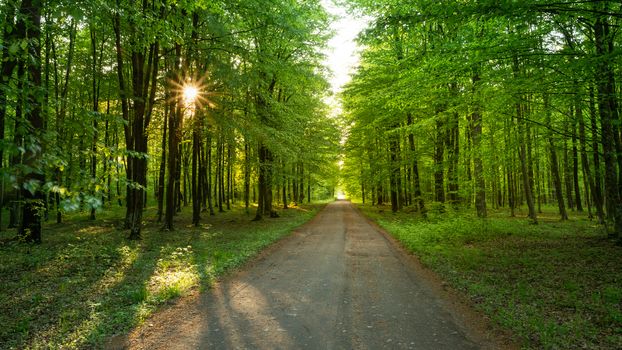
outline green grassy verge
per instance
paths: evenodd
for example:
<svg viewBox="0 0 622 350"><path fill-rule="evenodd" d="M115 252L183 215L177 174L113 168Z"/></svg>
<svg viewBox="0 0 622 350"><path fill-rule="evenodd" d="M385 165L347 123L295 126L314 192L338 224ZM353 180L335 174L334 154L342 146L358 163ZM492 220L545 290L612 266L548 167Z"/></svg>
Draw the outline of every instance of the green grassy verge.
<svg viewBox="0 0 622 350"><path fill-rule="evenodd" d="M99 348L109 335L126 333L144 320L160 306L173 299L208 287L216 278L229 270L242 264L266 247L313 217L322 205L313 205L299 208L279 211L280 218L251 223L252 216L238 208L212 217L203 213L203 227L195 228L190 225L190 213L181 214L176 219L176 232L162 232L158 224L149 219L154 217L153 208L147 210L145 216L148 220L140 242L126 241L127 233L116 228L121 212L100 214L101 218L93 222L86 220L87 214L74 215L61 225L47 224L44 228L43 243L36 247L6 240L16 234L12 231L0 232L0 349L25 348Z"/></svg>
<svg viewBox="0 0 622 350"><path fill-rule="evenodd" d="M359 206L362 211L402 242L404 246L418 256L424 264L436 272L454 288L466 294L474 304L500 326L511 330L521 344L526 348L563 349L585 348L590 349L608 349L621 348L622 341L622 247L616 246L593 221L576 214L568 222L559 222L551 209L542 216L538 225L531 225L523 218L509 218L507 212L492 213L490 218L482 220L465 213L432 214L425 220L413 213L391 213L390 208Z"/></svg>

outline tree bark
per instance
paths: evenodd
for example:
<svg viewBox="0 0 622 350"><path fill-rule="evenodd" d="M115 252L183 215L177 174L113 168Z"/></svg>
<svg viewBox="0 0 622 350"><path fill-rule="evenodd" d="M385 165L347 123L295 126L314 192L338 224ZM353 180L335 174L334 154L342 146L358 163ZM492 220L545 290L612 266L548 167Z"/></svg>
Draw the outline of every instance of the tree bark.
<svg viewBox="0 0 622 350"><path fill-rule="evenodd" d="M446 202L445 201L444 178L444 145L445 123L439 109L437 112L435 124L436 128L435 132L436 132L434 147L434 185L435 201L442 203Z"/></svg>
<svg viewBox="0 0 622 350"><path fill-rule="evenodd" d="M171 111L168 121L168 176L166 188L166 205L163 229L168 230L174 230L173 220L176 210L177 203L176 202L177 193L176 188L178 168L178 154L180 138L180 129L179 131L182 109L182 103L180 93L176 91L175 86L180 84L183 80L183 73L179 68L181 65L181 44L175 45L175 70L172 74L174 77L168 87L171 92L170 95L174 97L170 110Z"/></svg>
<svg viewBox="0 0 622 350"><path fill-rule="evenodd" d="M538 224L534 200L533 192L528 170L527 159L527 153L524 136L524 132L523 109L520 103L517 103L518 134L519 150L523 183L523 187L526 201L528 206L529 212L528 216L534 224Z"/></svg>
<svg viewBox="0 0 622 350"><path fill-rule="evenodd" d="M250 195L250 172L251 168L250 159L250 146L248 141L245 137L244 150L245 159L244 162L244 194L245 210L247 214L249 213L250 199L249 201Z"/></svg>
<svg viewBox="0 0 622 350"><path fill-rule="evenodd" d="M615 152L616 152L615 140L619 138L613 125L619 121L616 103L616 96L614 76L614 70L609 63L609 58L613 53L613 38L610 33L610 26L606 17L599 16L596 21L594 27L594 31L596 55L599 59L596 69L596 82L598 93L598 103L601 125L602 144L605 164L605 179L607 211L607 215L613 222L613 229L612 236L622 239L622 204L620 198L620 191L618 182Z"/></svg>
<svg viewBox="0 0 622 350"><path fill-rule="evenodd" d="M213 179L212 172L212 136L211 132L208 127L207 135L206 139L206 143L207 171L207 186L206 191L209 210L211 216L215 215L213 203L212 190Z"/></svg>
<svg viewBox="0 0 622 350"><path fill-rule="evenodd" d="M594 164L594 178L593 198L600 224L605 224L604 200L602 187L601 183L602 179L602 172L600 164L600 146L598 134L600 133L597 125L597 114L594 90L592 86L590 86L589 97L590 120L592 140L592 157Z"/></svg>
<svg viewBox="0 0 622 350"><path fill-rule="evenodd" d="M586 192L589 218L592 218L591 202L587 193L591 194L593 204L595 204L597 200L595 197L595 187L594 180L592 176L587 152L585 122L581 102L581 94L578 95L575 111L579 126L579 138L580 152L584 185ZM599 217L599 221L604 220L604 216L602 212L602 205L599 213L597 208L597 216Z"/></svg>
<svg viewBox="0 0 622 350"><path fill-rule="evenodd" d="M549 146L550 159L551 165L551 172L553 179L553 183L561 220L567 220L568 218L564 202L561 177L560 176L557 153L556 148L551 130L549 129L547 137ZM546 117L546 125L551 125L551 113L549 109L549 98L546 93L543 97L544 101L544 105Z"/></svg>
<svg viewBox="0 0 622 350"><path fill-rule="evenodd" d="M27 24L26 38L29 40L28 51L29 58L26 63L26 71L28 75L29 88L25 97L29 107L26 112L27 127L33 136L31 140L36 144L26 145L27 152L24 158L24 163L35 170L25 175L24 184L34 184L34 188L28 189L23 184L21 190L24 201L22 209L22 220L18 232L26 242L41 243L41 223L44 212L44 194L41 188L45 180L42 170L36 170L38 161L42 156L41 142L44 130L44 123L42 115L42 103L40 91L42 87L41 52L40 40L41 36L41 0L23 0L21 6L20 13Z"/></svg>
<svg viewBox="0 0 622 350"><path fill-rule="evenodd" d="M9 53L9 43L13 42L15 29L14 26L14 20L16 8L11 4L7 4L4 8L6 12L4 19L4 25L2 37L3 44L2 49L2 60L0 64L0 136L0 140L5 140L5 122L7 106L7 99L5 86L8 85L16 65L16 61ZM5 186L4 180L0 180L2 185L0 189L0 232L2 229L2 215L5 203L4 204ZM0 168L4 167L4 147L0 147Z"/></svg>
<svg viewBox="0 0 622 350"><path fill-rule="evenodd" d="M474 109L470 116L472 142L474 155L473 160L474 164L475 190L476 194L475 203L476 210L478 217L483 218L487 217L485 180L484 178L483 163L481 156L481 146L480 148L482 133L482 118L478 101L475 101ZM478 88L477 85L480 79L479 74L476 70L472 77L473 88L476 93Z"/></svg>
<svg viewBox="0 0 622 350"><path fill-rule="evenodd" d="M199 117L195 112L192 133L192 176L191 183L192 205L192 222L195 227L198 227L200 223L201 199L198 183L198 170L199 154L201 139Z"/></svg>
<svg viewBox="0 0 622 350"><path fill-rule="evenodd" d="M389 136L390 165L390 191L391 207L393 212L397 212L401 209L400 192L401 177L400 170L399 141L398 134L394 133ZM398 125L394 125L391 129L393 130L397 129Z"/></svg>
<svg viewBox="0 0 622 350"><path fill-rule="evenodd" d="M164 201L165 195L164 191L165 187L166 163L167 165L166 159L167 151L166 153L168 123L169 121L169 114L171 114L173 104L167 102L164 113L163 129L161 145L161 154L159 170L158 175L158 189L157 191L158 195L157 199L158 203L157 222L161 222L163 214L164 208Z"/></svg>
<svg viewBox="0 0 622 350"><path fill-rule="evenodd" d="M577 132L576 121L573 121L572 126L572 167L573 179L575 198L575 202L576 208L578 212L583 212L582 200L581 196L579 178L579 162L577 142Z"/></svg>
<svg viewBox="0 0 622 350"><path fill-rule="evenodd" d="M413 187L415 199L418 204L418 210L421 214L425 215L425 202L423 196L422 196L420 180L418 160L418 156L415 142L414 135L411 130L408 136L410 152L411 153L410 157L412 160L412 165L411 163L413 178ZM410 127L413 124L412 115L411 113L407 113L407 123Z"/></svg>

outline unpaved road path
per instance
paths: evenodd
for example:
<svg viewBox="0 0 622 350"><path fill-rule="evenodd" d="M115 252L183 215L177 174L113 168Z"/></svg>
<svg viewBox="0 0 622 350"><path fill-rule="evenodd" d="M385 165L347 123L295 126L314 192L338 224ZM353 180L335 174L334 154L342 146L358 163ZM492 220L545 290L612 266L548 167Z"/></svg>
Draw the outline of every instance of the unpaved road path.
<svg viewBox="0 0 622 350"><path fill-rule="evenodd" d="M448 302L435 295L435 291L407 261L412 258L405 254L355 210L349 202L339 201L330 204L309 223L300 228L247 269L217 284L212 290L160 313L124 340L122 346L137 349L434 349L476 349L487 346L481 341Z"/></svg>

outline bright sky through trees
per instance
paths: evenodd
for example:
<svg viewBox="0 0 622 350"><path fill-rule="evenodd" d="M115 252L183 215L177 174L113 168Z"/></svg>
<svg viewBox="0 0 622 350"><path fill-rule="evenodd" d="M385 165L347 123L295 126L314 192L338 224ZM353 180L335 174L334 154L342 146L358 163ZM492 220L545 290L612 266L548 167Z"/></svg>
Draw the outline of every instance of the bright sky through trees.
<svg viewBox="0 0 622 350"><path fill-rule="evenodd" d="M327 67L331 70L333 75L330 80L331 86L333 93L339 92L343 86L350 80L350 74L353 68L358 64L359 58L357 46L355 40L357 36L365 27L368 21L366 18L361 17L357 18L346 12L346 9L335 4L333 0L322 0L323 5L331 15L336 17L332 23L331 28L335 34L328 43L328 48L326 52L327 57L325 63ZM335 100L332 96L328 102L335 107Z"/></svg>

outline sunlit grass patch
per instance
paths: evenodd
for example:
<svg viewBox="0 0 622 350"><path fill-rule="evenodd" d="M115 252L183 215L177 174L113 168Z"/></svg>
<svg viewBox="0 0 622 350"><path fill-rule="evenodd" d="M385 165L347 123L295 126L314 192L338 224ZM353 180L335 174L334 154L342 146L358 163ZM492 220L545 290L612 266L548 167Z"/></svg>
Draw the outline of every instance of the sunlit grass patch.
<svg viewBox="0 0 622 350"><path fill-rule="evenodd" d="M193 246L189 245L185 247L174 247L168 246L163 248L160 254L162 257L157 260L157 266L145 289L140 291L139 297L136 301L151 299L150 301L156 303L168 300L172 298L184 295L193 288L199 285L199 273L196 265L192 264Z"/></svg>
<svg viewBox="0 0 622 350"><path fill-rule="evenodd" d="M280 212L279 219L267 219L261 222L251 222L252 217L240 207L213 217L205 215L202 227L196 228L190 225L189 213L183 213L176 218L176 231L166 232L160 230L160 225L149 220L143 232L144 239L139 242L126 241L126 233L118 229L117 221L110 214L93 222L84 219L86 215L72 215L66 224L47 224L44 229L44 242L38 247L11 242L0 245L0 325L0 349L43 348L98 348L106 338L115 334L123 334L142 322L163 304L180 296L208 288L220 276L234 267L240 266L266 246L286 235L294 228L307 221L316 213L320 206L314 205ZM0 232L0 238L10 237L15 232ZM154 217L152 207L145 214L146 219Z"/></svg>
<svg viewBox="0 0 622 350"><path fill-rule="evenodd" d="M444 213L432 213L426 220L413 213L392 213L386 208L382 209L365 206L362 210L386 229L419 257L423 263L435 271L452 286L468 295L477 308L485 312L495 323L511 330L526 348L566 349L575 348L601 349L618 348L622 340L622 248L607 238L602 228L582 214L572 213L570 222L560 222L552 208L547 208L538 225L533 225L523 218L509 218L507 212L492 212L487 220L478 219L470 212L448 210Z"/></svg>

